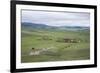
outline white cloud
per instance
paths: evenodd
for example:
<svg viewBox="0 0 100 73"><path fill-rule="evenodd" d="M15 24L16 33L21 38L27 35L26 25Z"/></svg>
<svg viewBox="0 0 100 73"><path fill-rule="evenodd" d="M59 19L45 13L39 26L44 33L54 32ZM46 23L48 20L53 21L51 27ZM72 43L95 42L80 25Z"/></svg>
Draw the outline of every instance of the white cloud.
<svg viewBox="0 0 100 73"><path fill-rule="evenodd" d="M54 26L89 26L90 22L90 14L88 13L76 12L78 13L74 12L57 12L43 11L36 11L32 10L34 11L30 10L22 10L22 22L25 22L38 23L49 25Z"/></svg>

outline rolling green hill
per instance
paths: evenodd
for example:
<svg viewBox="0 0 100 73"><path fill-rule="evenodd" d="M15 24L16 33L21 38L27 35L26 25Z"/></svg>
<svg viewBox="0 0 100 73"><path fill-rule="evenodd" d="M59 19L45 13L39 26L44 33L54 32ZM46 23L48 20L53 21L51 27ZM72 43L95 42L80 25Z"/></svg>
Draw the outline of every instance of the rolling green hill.
<svg viewBox="0 0 100 73"><path fill-rule="evenodd" d="M63 61L80 60L85 60L90 59L90 34L89 27L74 27L76 26L72 27L68 26L64 27L55 27L42 24L28 23L22 23L21 30L21 62L38 62L55 61ZM35 49L32 49L33 48Z"/></svg>

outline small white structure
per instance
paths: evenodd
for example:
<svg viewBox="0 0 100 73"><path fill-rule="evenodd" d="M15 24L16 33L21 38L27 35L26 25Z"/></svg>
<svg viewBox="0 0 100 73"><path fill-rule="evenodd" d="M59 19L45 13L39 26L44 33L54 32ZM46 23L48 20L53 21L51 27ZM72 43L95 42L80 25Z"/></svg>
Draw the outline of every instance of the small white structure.
<svg viewBox="0 0 100 73"><path fill-rule="evenodd" d="M39 55L40 53L40 51L32 51L28 54L31 55Z"/></svg>
<svg viewBox="0 0 100 73"><path fill-rule="evenodd" d="M29 50L32 51L28 54L31 55L39 55L49 51L51 52L52 51L51 48L42 48L40 49L33 49Z"/></svg>

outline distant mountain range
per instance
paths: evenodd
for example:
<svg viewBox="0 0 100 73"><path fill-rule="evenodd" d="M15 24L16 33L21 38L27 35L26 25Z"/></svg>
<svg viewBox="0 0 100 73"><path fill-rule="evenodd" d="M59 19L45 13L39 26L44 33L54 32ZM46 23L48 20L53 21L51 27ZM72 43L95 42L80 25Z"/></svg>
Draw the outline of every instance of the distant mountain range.
<svg viewBox="0 0 100 73"><path fill-rule="evenodd" d="M37 28L41 28L50 27L44 24L31 23L25 22L24 22L23 21L22 26L29 27Z"/></svg>
<svg viewBox="0 0 100 73"><path fill-rule="evenodd" d="M45 25L47 24L43 24L33 23L23 22L21 23L22 27L28 28L41 29L53 29L66 30L89 30L90 28L89 27L77 26L58 26L60 27Z"/></svg>

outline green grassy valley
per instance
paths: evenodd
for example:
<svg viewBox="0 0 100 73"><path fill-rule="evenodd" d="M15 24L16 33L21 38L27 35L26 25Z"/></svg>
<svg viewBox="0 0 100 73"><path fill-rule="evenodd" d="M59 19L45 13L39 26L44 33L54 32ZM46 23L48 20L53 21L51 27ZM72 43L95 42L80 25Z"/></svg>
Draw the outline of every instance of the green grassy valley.
<svg viewBox="0 0 100 73"><path fill-rule="evenodd" d="M48 27L50 26L43 28L40 27L36 28L38 27L33 28L32 26L22 26L21 31L21 61L22 63L35 62L39 62L56 61L63 61L80 60L85 60L90 59L90 33L89 29L84 29L80 27L79 28L73 27L69 28L69 29L67 27L65 28L61 27L57 28L59 27L54 28L56 27ZM69 30L67 30L65 29L67 29ZM79 30L76 30L77 29ZM82 29L84 30L81 30Z"/></svg>

